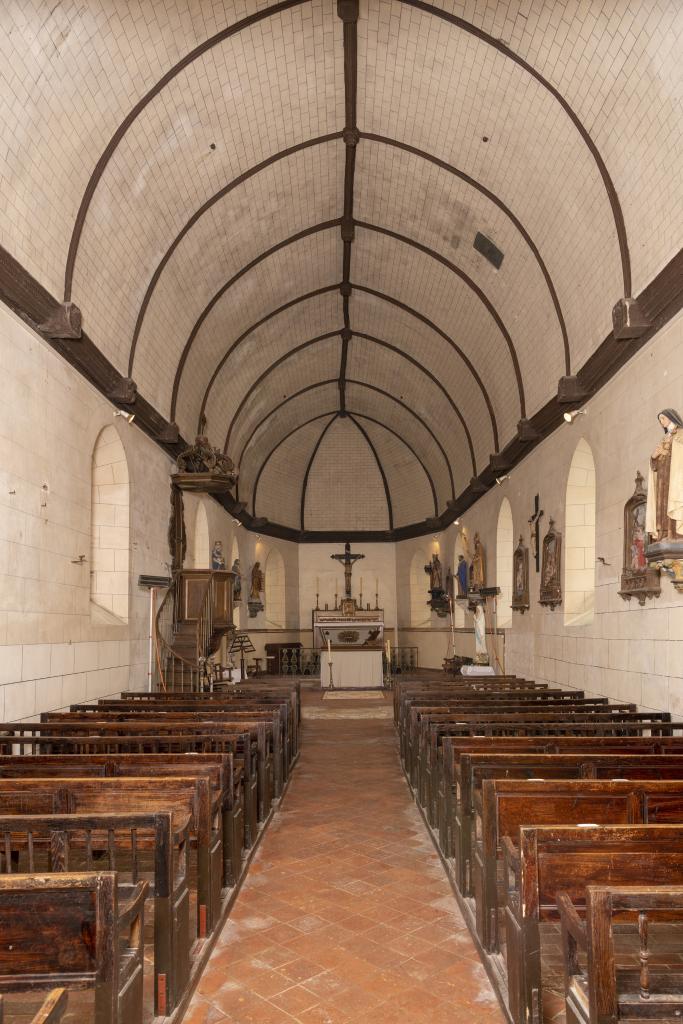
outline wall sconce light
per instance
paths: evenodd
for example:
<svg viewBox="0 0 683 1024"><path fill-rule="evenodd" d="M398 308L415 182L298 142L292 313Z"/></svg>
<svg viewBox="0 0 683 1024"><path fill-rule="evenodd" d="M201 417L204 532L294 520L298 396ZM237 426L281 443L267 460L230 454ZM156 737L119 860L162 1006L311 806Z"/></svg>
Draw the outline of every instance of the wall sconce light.
<svg viewBox="0 0 683 1024"><path fill-rule="evenodd" d="M587 415L587 410L583 409L578 410L574 410L564 413L563 417L565 421L570 424L580 415Z"/></svg>
<svg viewBox="0 0 683 1024"><path fill-rule="evenodd" d="M506 474L496 478L496 484L500 486L501 485L507 480L511 479L510 478L509 474Z"/></svg>
<svg viewBox="0 0 683 1024"><path fill-rule="evenodd" d="M233 526L234 524L237 528L238 527L242 525L240 521L236 518L233 518L232 520Z"/></svg>
<svg viewBox="0 0 683 1024"><path fill-rule="evenodd" d="M460 525L460 523L459 519L455 519L453 522L453 525L458 526Z"/></svg>
<svg viewBox="0 0 683 1024"><path fill-rule="evenodd" d="M125 419L130 424L132 424L135 418L135 413L129 413L123 410L114 410L113 415L115 417L121 417Z"/></svg>

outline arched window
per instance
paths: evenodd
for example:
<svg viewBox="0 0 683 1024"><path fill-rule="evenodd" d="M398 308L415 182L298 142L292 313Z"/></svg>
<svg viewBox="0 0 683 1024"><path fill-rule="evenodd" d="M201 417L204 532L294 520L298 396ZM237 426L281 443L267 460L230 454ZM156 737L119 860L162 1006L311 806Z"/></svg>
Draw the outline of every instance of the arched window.
<svg viewBox="0 0 683 1024"><path fill-rule="evenodd" d="M90 595L92 616L100 621L127 622L129 614L129 594L130 554L129 531L130 500L128 467L123 445L114 426L108 425L100 433L95 443L92 459L91 533L91 582Z"/></svg>
<svg viewBox="0 0 683 1024"><path fill-rule="evenodd" d="M205 569L210 568L211 560L210 554L211 548L209 533L208 516L203 502L199 501L195 514L194 527L192 539L192 566L196 569Z"/></svg>
<svg viewBox="0 0 683 1024"><path fill-rule="evenodd" d="M284 561L279 551L272 548L267 557L265 567L265 616L268 623L277 627L285 627L285 571Z"/></svg>
<svg viewBox="0 0 683 1024"><path fill-rule="evenodd" d="M513 556L514 544L512 511L508 498L503 498L499 513L497 528L496 553L496 585L501 589L497 601L497 622L499 627L508 627L512 625L512 612Z"/></svg>
<svg viewBox="0 0 683 1024"><path fill-rule="evenodd" d="M410 621L412 626L422 626L430 623L430 609L427 603L428 599L429 580L424 571L424 567L430 559L421 548L413 556L410 568Z"/></svg>
<svg viewBox="0 0 683 1024"><path fill-rule="evenodd" d="M582 438L577 445L571 464L567 481L565 519L565 540L564 617L565 625L585 625L593 622L595 598L595 541L596 479L593 455L588 442Z"/></svg>

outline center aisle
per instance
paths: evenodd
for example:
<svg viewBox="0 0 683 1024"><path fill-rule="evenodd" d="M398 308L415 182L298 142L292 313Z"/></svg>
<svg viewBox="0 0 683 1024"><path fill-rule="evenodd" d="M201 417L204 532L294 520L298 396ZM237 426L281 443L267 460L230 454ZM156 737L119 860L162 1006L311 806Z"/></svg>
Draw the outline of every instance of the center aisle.
<svg viewBox="0 0 683 1024"><path fill-rule="evenodd" d="M282 806L270 826L228 922L222 932L186 1016L186 1024L218 1024L223 1021L251 1024L357 1024L364 1021L373 1024L502 1024L504 1019L460 914L442 868L401 772L389 700L321 701L320 696L305 696L304 721L301 757Z"/></svg>

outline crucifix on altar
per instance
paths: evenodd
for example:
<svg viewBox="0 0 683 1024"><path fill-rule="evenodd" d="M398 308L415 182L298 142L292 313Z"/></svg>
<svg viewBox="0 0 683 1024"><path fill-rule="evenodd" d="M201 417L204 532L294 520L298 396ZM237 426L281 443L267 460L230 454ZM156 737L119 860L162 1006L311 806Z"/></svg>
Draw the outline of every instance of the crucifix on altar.
<svg viewBox="0 0 683 1024"><path fill-rule="evenodd" d="M359 560L365 558L364 554L352 553L350 542L346 541L344 555L339 554L331 555L331 558L339 562L344 566L345 586L345 598L341 604L342 613L346 614L353 613L356 609L356 603L352 596L352 570L355 563Z"/></svg>

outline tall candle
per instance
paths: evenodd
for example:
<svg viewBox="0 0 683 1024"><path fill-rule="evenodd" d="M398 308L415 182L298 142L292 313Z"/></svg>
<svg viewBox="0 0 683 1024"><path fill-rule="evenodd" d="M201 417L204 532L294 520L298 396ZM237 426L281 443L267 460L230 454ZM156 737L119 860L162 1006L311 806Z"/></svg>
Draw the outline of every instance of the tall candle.
<svg viewBox="0 0 683 1024"><path fill-rule="evenodd" d="M329 635L328 634L327 640L328 654L331 658L331 643Z"/></svg>

